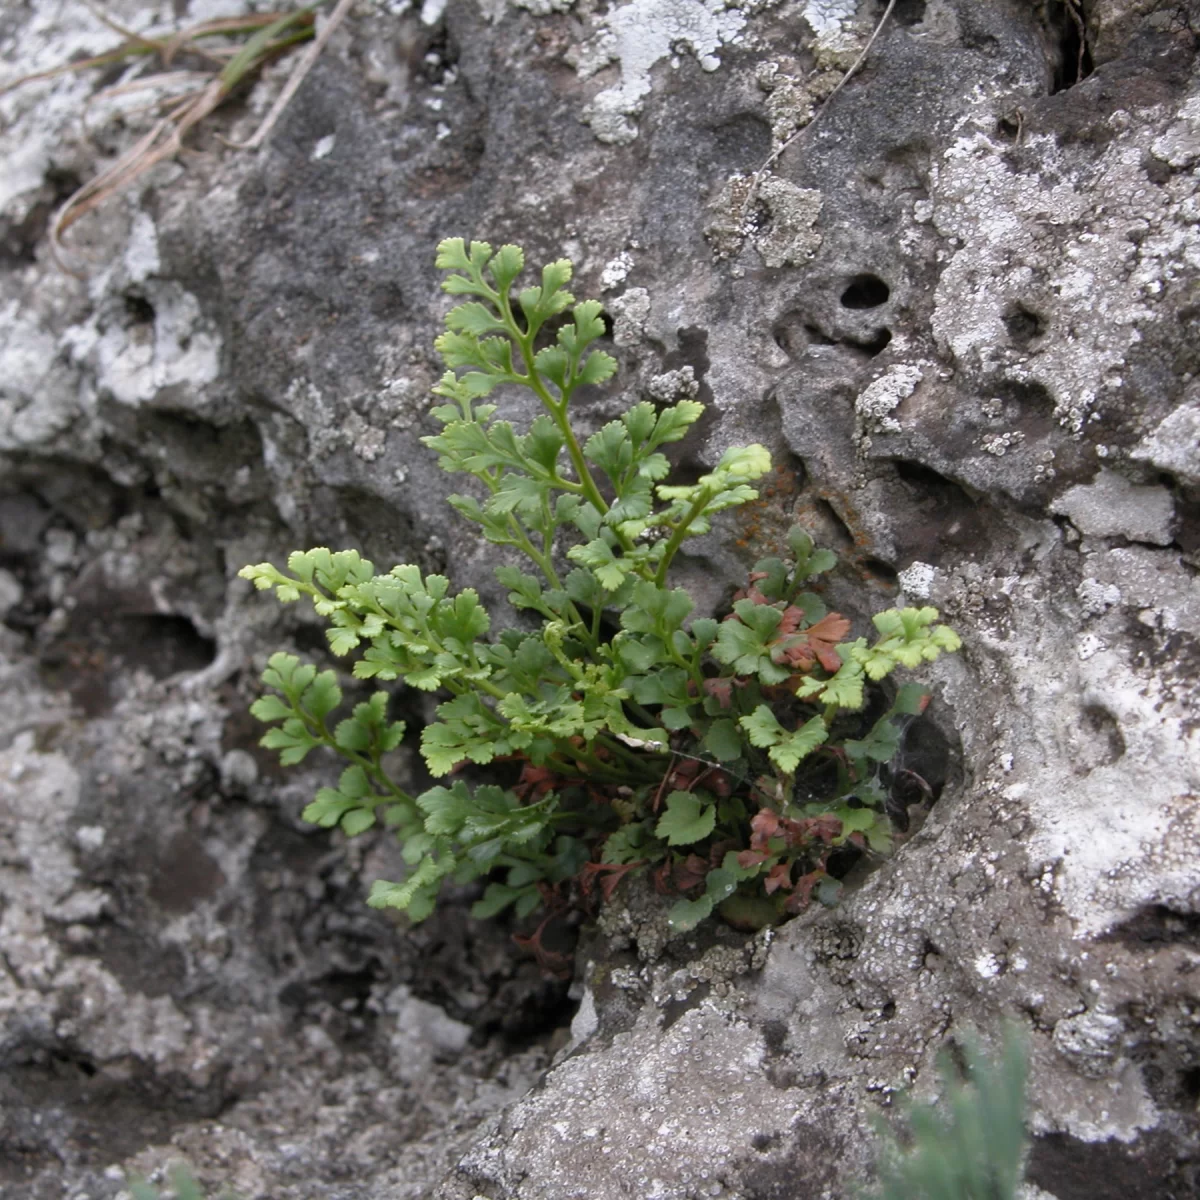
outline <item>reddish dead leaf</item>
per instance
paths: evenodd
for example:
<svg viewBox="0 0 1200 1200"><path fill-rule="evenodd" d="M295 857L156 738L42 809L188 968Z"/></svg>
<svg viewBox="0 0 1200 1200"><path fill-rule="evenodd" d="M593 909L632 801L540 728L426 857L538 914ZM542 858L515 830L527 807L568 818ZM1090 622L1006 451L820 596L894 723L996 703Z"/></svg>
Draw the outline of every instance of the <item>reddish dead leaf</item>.
<svg viewBox="0 0 1200 1200"><path fill-rule="evenodd" d="M542 799L548 792L560 789L565 781L554 771L545 767L538 767L526 762L517 784L513 786L513 791L521 798L527 802L533 799Z"/></svg>
<svg viewBox="0 0 1200 1200"><path fill-rule="evenodd" d="M763 851L750 849L752 850L744 850L738 853L737 858L738 865L743 869L750 869L760 865L769 860L770 855Z"/></svg>
<svg viewBox="0 0 1200 1200"><path fill-rule="evenodd" d="M765 851L767 842L776 834L780 827L781 819L778 813L768 808L763 808L751 818L752 835L751 840L751 849Z"/></svg>
<svg viewBox="0 0 1200 1200"><path fill-rule="evenodd" d="M771 869L764 881L764 890L769 895L782 888L788 891L791 887L791 873L792 863L781 862Z"/></svg>
<svg viewBox="0 0 1200 1200"><path fill-rule="evenodd" d="M757 582L768 577L766 572L751 572L748 577L748 587L736 590L732 598L734 603L740 600L749 598L756 604L770 603L764 595L754 586Z"/></svg>
<svg viewBox="0 0 1200 1200"><path fill-rule="evenodd" d="M769 843L773 838L782 837L788 849L802 849L817 841L828 845L841 833L842 821L831 814L797 820L782 817L772 809L762 808L751 820L750 850L768 855L770 851Z"/></svg>
<svg viewBox="0 0 1200 1200"><path fill-rule="evenodd" d="M789 606L784 609L781 620L776 632L779 637L784 637L796 633L805 618L804 611L795 606Z"/></svg>
<svg viewBox="0 0 1200 1200"><path fill-rule="evenodd" d="M842 661L836 650L836 646L850 631L850 621L836 613L829 613L819 621L800 632L794 632L776 638L771 656L774 662L787 664L802 669L807 669L815 661L832 674L841 668Z"/></svg>
<svg viewBox="0 0 1200 1200"><path fill-rule="evenodd" d="M717 868L721 866L727 853L737 851L741 841L727 838L714 842L710 847L708 855L709 864L711 868Z"/></svg>
<svg viewBox="0 0 1200 1200"><path fill-rule="evenodd" d="M785 906L789 913L796 914L807 908L811 901L811 895L814 888L826 875L826 871L818 869L803 876L798 880L792 893Z"/></svg>
<svg viewBox="0 0 1200 1200"><path fill-rule="evenodd" d="M804 631L818 659L827 671L836 672L842 665L842 661L835 648L850 632L851 624L849 620L837 613L830 613Z"/></svg>
<svg viewBox="0 0 1200 1200"><path fill-rule="evenodd" d="M587 862L579 873L578 878L582 892L586 896L590 895L594 886L598 883L604 899L608 901L621 880L627 873L645 865L644 860L634 862L618 864Z"/></svg>
<svg viewBox="0 0 1200 1200"><path fill-rule="evenodd" d="M560 980L568 979L573 975L574 954L566 954L551 950L544 945L542 940L546 926L553 918L553 914L544 919L531 935L512 934L512 940L516 945L532 953L538 963L547 973Z"/></svg>
<svg viewBox="0 0 1200 1200"><path fill-rule="evenodd" d="M675 888L682 893L688 891L703 883L707 875L709 863L697 854L690 854L687 858L681 861L676 861L673 867L672 877Z"/></svg>
<svg viewBox="0 0 1200 1200"><path fill-rule="evenodd" d="M842 820L832 814L826 813L816 817L805 819L808 830L814 840L819 840L827 845L832 844L833 840L841 834L842 828Z"/></svg>

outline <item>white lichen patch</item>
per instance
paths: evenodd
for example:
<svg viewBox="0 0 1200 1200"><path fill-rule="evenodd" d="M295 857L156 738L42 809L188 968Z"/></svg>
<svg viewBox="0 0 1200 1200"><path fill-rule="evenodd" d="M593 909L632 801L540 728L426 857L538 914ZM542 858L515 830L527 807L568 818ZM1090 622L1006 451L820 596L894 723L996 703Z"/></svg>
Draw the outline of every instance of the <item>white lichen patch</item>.
<svg viewBox="0 0 1200 1200"><path fill-rule="evenodd" d="M1113 138L1098 160L1074 155L1047 136L1034 136L1026 144L1040 165L1033 171L1014 170L1005 145L988 132L995 118L963 114L960 136L932 166L933 223L952 249L938 283L932 327L941 349L984 386L996 379L1045 389L1053 399L1056 419L1076 436L1120 394L1127 354L1141 340L1139 325L1151 318L1165 287L1183 273L1200 268L1200 229L1187 216L1196 194L1197 180L1180 175L1167 190L1152 185L1145 172L1156 128L1134 127L1125 113L1112 114ZM1051 313L1071 336L1014 337L1005 321L1019 311Z"/></svg>
<svg viewBox="0 0 1200 1200"><path fill-rule="evenodd" d="M754 237L754 245L766 266L775 268L800 265L812 258L822 244L822 236L815 228L824 203L820 190L801 188L783 179L768 176L760 182L756 195L770 212L770 223L766 230Z"/></svg>
<svg viewBox="0 0 1200 1200"><path fill-rule="evenodd" d="M584 110L583 118L590 126L599 141L612 144L628 144L637 138L637 128L632 118L640 114L652 89L650 73L655 65L687 46L707 70L720 64L715 52L735 39L744 27L746 16L736 8L727 7L721 0L633 0L609 13L598 32L582 47L577 59L577 72L586 79L613 63L619 65L620 81L600 92Z"/></svg>
<svg viewBox="0 0 1200 1200"><path fill-rule="evenodd" d="M999 434L986 435L981 442L982 447L986 453L999 457L1005 456L1009 450L1017 448L1024 442L1025 436L1023 432L1018 430L1014 430Z"/></svg>
<svg viewBox="0 0 1200 1200"><path fill-rule="evenodd" d="M45 395L54 391L51 381L57 372L57 343L38 319L38 314L27 311L15 300L0 310L0 448L16 448L41 442L71 423L72 413L40 402Z"/></svg>
<svg viewBox="0 0 1200 1200"><path fill-rule="evenodd" d="M650 313L651 305L649 292L644 288L632 288L610 301L608 306L614 317L613 339L617 346L634 346L643 338Z"/></svg>
<svg viewBox="0 0 1200 1200"><path fill-rule="evenodd" d="M857 6L856 0L807 0L803 8L802 15L818 38L829 38L844 32L854 19Z"/></svg>
<svg viewBox="0 0 1200 1200"><path fill-rule="evenodd" d="M145 298L153 310L153 323L147 326L131 322L116 306L102 306L90 319L65 331L62 340L72 359L93 374L97 387L121 403L136 406L153 400L162 389L180 384L196 390L219 376L221 340L214 326L208 321L195 297L173 281L146 281Z"/></svg>
<svg viewBox="0 0 1200 1200"><path fill-rule="evenodd" d="M0 95L0 161L5 164L0 176L0 213L18 222L26 216L53 161L59 164L71 153L63 144L79 126L79 116L94 89L95 73L84 72L27 84ZM50 70L73 59L94 56L110 48L119 40L85 4L68 0L63 3L35 6L16 31L0 42L0 89L25 75ZM115 19L132 22L138 19L138 5L125 2L108 7Z"/></svg>
<svg viewBox="0 0 1200 1200"><path fill-rule="evenodd" d="M1200 863L1193 852L1200 829L1196 798L1200 790L1200 732L1190 726L1185 709L1161 680L1133 672L1116 651L1098 648L1081 659L1072 676L1059 676L1057 704L1048 696L1032 703L1051 720L1045 724L1047 761L1052 765L1026 797L1036 824L1028 843L1032 859L1060 862L1056 891L1079 935L1100 933L1144 906L1155 904L1192 911L1193 897L1200 892ZM1081 735L1085 711L1102 714L1111 727L1104 762L1090 763L1082 758ZM1076 763L1086 774L1086 786L1074 778ZM1058 785L1051 781L1056 770L1065 776Z"/></svg>
<svg viewBox="0 0 1200 1200"><path fill-rule="evenodd" d="M1120 589L1114 584L1106 583L1091 577L1085 577L1076 590L1081 606L1082 615L1087 616L1100 615L1121 602L1122 596Z"/></svg>
<svg viewBox="0 0 1200 1200"><path fill-rule="evenodd" d="M736 174L728 179L710 206L712 216L703 231L718 258L734 257L749 237L766 266L775 268L806 263L817 253L823 240L816 227L823 205L823 198L819 190L801 188L787 181L770 176L756 182L755 177Z"/></svg>
<svg viewBox="0 0 1200 1200"><path fill-rule="evenodd" d="M1178 118L1152 145L1152 152L1155 157L1176 168L1190 168L1200 159L1200 97L1193 97L1186 101L1179 111Z"/></svg>
<svg viewBox="0 0 1200 1200"><path fill-rule="evenodd" d="M855 400L855 411L864 432L901 433L901 424L890 414L906 399L912 395L921 381L923 373L920 367L908 364L899 364L889 368L886 373L866 387Z"/></svg>
<svg viewBox="0 0 1200 1200"><path fill-rule="evenodd" d="M607 263L601 272L600 287L602 291L611 291L624 283L633 266L632 256L627 252L623 251Z"/></svg>
<svg viewBox="0 0 1200 1200"><path fill-rule="evenodd" d="M809 0L803 14L816 34L811 49L819 69L831 69L842 72L848 70L859 57L868 35L866 26L857 26L854 19L856 6L853 0Z"/></svg>
<svg viewBox="0 0 1200 1200"><path fill-rule="evenodd" d="M915 561L897 574L897 582L906 596L915 600L926 600L930 597L936 573L936 567L920 561Z"/></svg>

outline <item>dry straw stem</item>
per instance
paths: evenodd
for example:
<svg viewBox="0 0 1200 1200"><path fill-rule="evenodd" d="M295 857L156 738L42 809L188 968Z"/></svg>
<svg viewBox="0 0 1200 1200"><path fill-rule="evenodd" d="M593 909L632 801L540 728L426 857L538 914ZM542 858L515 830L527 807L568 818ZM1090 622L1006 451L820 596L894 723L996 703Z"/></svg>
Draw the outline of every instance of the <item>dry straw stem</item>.
<svg viewBox="0 0 1200 1200"><path fill-rule="evenodd" d="M743 205L743 219L754 199L763 179L779 159L791 146L816 125L834 99L864 64L874 44L886 25L895 7L897 0L889 0L885 10L862 51L824 101L812 120L791 135L772 152L755 174Z"/></svg>
<svg viewBox="0 0 1200 1200"><path fill-rule="evenodd" d="M236 149L255 149L264 141L321 53L329 39L356 0L340 0L329 18L322 27L313 43L309 46L295 68L267 116L251 138L241 144L222 138L226 145Z"/></svg>
<svg viewBox="0 0 1200 1200"><path fill-rule="evenodd" d="M0 94L31 82L92 68L125 63L143 57L157 56L161 71L104 90L97 98L113 98L140 88L164 88L199 82L182 95L171 96L150 106L164 111L148 132L106 169L78 189L59 210L50 229L50 249L58 266L77 275L67 263L63 235L77 220L138 179L152 167L178 153L188 132L212 113L237 86L269 60L297 43L313 39L315 5L295 10L204 21L164 37L155 37L129 30L89 3L98 20L126 39L112 51L25 76L0 89ZM250 144L259 145L313 63L312 53L297 68L269 117ZM210 72L169 71L177 56L184 54L198 55L213 65ZM328 39L331 28L349 8L348 0L341 0L332 20L312 48L318 53ZM201 39L238 37L248 35L240 45L199 46Z"/></svg>

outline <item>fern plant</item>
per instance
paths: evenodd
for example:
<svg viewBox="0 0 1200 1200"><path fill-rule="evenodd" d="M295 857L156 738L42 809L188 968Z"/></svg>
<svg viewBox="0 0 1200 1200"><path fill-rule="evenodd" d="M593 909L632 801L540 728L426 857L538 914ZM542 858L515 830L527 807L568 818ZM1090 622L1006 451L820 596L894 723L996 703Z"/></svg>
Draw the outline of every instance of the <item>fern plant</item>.
<svg viewBox="0 0 1200 1200"><path fill-rule="evenodd" d="M533 615L535 627L494 631L477 592L405 564L382 573L354 550L295 552L283 571L265 562L240 573L285 603L307 597L326 621L333 654L354 657L353 676L444 694L435 720L421 731L420 749L431 774L444 782L414 797L389 777L386 758L406 734L383 689L345 714L336 675L283 652L271 657L253 714L271 726L262 741L291 765L323 746L347 761L337 786L321 788L304 818L355 835L381 822L397 831L409 869L402 881L375 881L368 903L427 917L445 880L490 879L473 912L485 918L512 906L520 917L612 890L627 872L652 871L657 886L678 896L669 918L677 930L689 929L718 908L731 920L755 926L801 911L814 896L831 903L840 886L828 871L830 853L847 844L886 854L892 841L882 767L896 755L904 727L928 702L924 688L907 682L883 701L874 685L900 667L915 667L960 644L932 607L889 610L875 616L876 639L850 638L850 621L827 609L811 585L837 561L796 528L783 555L758 562L725 619L693 618L688 592L670 586L671 567L685 540L708 532L718 513L758 498L753 483L771 468L763 445L734 446L696 483L672 483L665 448L685 436L705 407L692 399L660 407L644 400L582 441L569 416L578 389L610 380L618 364L595 344L606 333L599 302L572 297L567 259L544 266L538 283L514 290L526 264L519 248L450 238L437 249L446 292L466 299L451 310L436 347L448 368L436 387L438 434L423 438L445 472L472 477L475 487L448 500L487 540L524 560L495 571L512 605ZM542 410L523 433L501 418L491 394L513 388L532 391ZM461 768L490 765L495 782L472 785Z"/></svg>

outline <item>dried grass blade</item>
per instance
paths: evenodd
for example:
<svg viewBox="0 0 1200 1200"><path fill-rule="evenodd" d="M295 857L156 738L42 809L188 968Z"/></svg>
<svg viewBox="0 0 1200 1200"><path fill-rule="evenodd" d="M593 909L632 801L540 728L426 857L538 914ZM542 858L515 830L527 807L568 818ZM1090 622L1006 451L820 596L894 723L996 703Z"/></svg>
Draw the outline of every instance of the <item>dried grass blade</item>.
<svg viewBox="0 0 1200 1200"><path fill-rule="evenodd" d="M86 6L100 22L125 38L127 44L144 49L148 53L161 53L163 43L154 39L147 37L123 25L110 16L93 0L83 0Z"/></svg>
<svg viewBox="0 0 1200 1200"><path fill-rule="evenodd" d="M876 41L886 25L898 0L889 0L884 12L857 58L825 99L812 119L789 137L773 151L755 174L742 207L743 214L748 212L764 176L789 148L804 135L811 131L828 109L834 99L863 65Z"/></svg>
<svg viewBox="0 0 1200 1200"><path fill-rule="evenodd" d="M218 106L228 93L219 79L212 81L202 92L156 123L154 127L111 166L77 190L61 208L53 223L50 234L51 251L56 261L69 273L76 274L65 262L66 249L61 239L71 225L116 193L128 186L152 167L177 153L181 148L184 135Z"/></svg>
<svg viewBox="0 0 1200 1200"><path fill-rule="evenodd" d="M229 147L237 149L255 149L261 145L304 80L335 30L351 7L355 0L340 0L334 10L298 63L268 114L253 135L243 143L222 139Z"/></svg>
<svg viewBox="0 0 1200 1200"><path fill-rule="evenodd" d="M205 72L181 70L173 72L165 72L139 78L105 88L89 97L86 102L86 106L123 96L138 91L154 88L168 89L178 85L187 84L194 85L210 81L212 76Z"/></svg>
<svg viewBox="0 0 1200 1200"><path fill-rule="evenodd" d="M28 83L50 79L66 74L121 62L136 55L148 55L156 52L140 46L132 46L126 43L113 50L100 55L78 60L24 76L0 88L0 95L4 95Z"/></svg>

